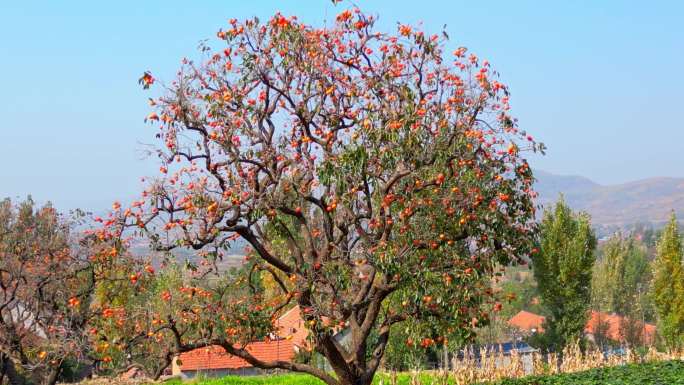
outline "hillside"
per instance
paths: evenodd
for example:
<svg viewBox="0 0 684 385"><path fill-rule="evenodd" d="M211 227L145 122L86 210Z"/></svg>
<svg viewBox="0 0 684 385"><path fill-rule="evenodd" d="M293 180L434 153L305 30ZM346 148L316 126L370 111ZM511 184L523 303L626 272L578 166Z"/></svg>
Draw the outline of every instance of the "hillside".
<svg viewBox="0 0 684 385"><path fill-rule="evenodd" d="M620 227L640 222L648 222L658 225L667 220L671 211L674 210L680 219L684 219L684 178L651 178L622 184L610 185L600 185L587 178L579 176L561 176L538 170L534 173L537 179L536 188L540 195L538 202L545 206L557 200L559 194L563 193L568 204L575 209L588 212L592 217L592 223L601 226L616 226Z"/></svg>
<svg viewBox="0 0 684 385"><path fill-rule="evenodd" d="M215 267L220 271L225 271L234 268L240 267L244 262L244 251L246 244L243 240L239 240L232 243L231 247L226 252L222 259L216 261ZM153 265L158 268L162 263L164 258L160 253L150 252L150 246L146 240L142 239L137 239L131 246L130 250L133 255L144 260L148 259L151 260ZM175 261L181 264L188 263L198 265L203 261L203 258L198 256L195 251L187 248L177 248L171 252L175 258Z"/></svg>

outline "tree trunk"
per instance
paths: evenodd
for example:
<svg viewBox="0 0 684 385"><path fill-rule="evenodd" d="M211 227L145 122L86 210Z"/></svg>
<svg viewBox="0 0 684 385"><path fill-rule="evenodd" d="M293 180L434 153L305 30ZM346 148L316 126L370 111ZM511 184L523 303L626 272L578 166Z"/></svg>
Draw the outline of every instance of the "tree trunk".
<svg viewBox="0 0 684 385"><path fill-rule="evenodd" d="M40 384L43 385L55 385L58 379L58 377L61 371L61 365L56 365L58 366L51 366L47 371L46 375L40 380Z"/></svg>
<svg viewBox="0 0 684 385"><path fill-rule="evenodd" d="M369 376L353 377L353 376L348 378L339 380L340 384L341 385L370 385L372 382L373 376Z"/></svg>
<svg viewBox="0 0 684 385"><path fill-rule="evenodd" d="M4 385L5 379L5 367L4 363L5 361L5 355L0 353L0 385Z"/></svg>
<svg viewBox="0 0 684 385"><path fill-rule="evenodd" d="M369 385L371 384L375 373L371 373L368 371L354 371L354 367L344 362L336 362L328 358L329 363L337 376L337 384L328 384L331 385Z"/></svg>
<svg viewBox="0 0 684 385"><path fill-rule="evenodd" d="M8 381L10 385L25 385L26 383L25 379L17 372L13 361L6 355L2 354L0 359L2 366L3 375L7 376Z"/></svg>

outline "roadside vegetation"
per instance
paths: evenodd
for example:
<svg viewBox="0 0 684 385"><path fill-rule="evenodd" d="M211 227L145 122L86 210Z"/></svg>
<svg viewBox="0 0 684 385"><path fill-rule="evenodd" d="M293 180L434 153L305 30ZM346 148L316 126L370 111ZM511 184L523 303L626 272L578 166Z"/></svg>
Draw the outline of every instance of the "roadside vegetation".
<svg viewBox="0 0 684 385"><path fill-rule="evenodd" d="M373 385L464 385L468 384L487 385L646 385L650 384L669 385L675 385L684 384L684 361L678 360L669 361L634 363L616 366L594 368L575 372L540 375L532 375L520 378L507 378L496 381L478 382L465 382L456 374L449 372L439 372L435 371L388 373L384 372L378 373L373 381ZM233 376L211 379L202 379L184 383L179 380L164 381L164 385L313 385L322 385L323 382L313 377L301 374L278 374L273 375L245 377Z"/></svg>

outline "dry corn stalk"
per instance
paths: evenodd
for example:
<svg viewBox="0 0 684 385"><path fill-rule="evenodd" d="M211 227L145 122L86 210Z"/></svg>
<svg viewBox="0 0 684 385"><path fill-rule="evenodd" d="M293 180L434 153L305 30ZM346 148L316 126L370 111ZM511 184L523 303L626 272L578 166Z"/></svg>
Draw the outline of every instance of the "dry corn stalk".
<svg viewBox="0 0 684 385"><path fill-rule="evenodd" d="M456 385L465 385L489 381L495 381L504 378L519 378L528 375L544 375L582 371L597 368L622 365L646 361L657 361L677 359L684 359L684 352L675 352L663 353L651 348L643 358L631 349L625 348L623 354L605 354L598 350L590 350L583 353L578 344L571 344L565 348L561 354L551 353L544 356L537 352L522 354L514 350L509 354L504 354L502 349L481 349L478 356L472 349L465 349L461 358L452 359L450 374L441 376L437 384L446 384L450 378ZM413 376L411 384L422 385L418 376Z"/></svg>

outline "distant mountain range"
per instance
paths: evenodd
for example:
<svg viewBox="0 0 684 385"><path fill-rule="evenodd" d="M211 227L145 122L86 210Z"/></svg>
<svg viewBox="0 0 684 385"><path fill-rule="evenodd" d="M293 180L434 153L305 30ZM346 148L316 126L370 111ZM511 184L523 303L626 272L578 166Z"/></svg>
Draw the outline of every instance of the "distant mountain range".
<svg viewBox="0 0 684 385"><path fill-rule="evenodd" d="M562 192L566 201L573 209L585 211L591 215L593 224L606 227L624 227L640 222L644 222L659 226L669 219L670 213L674 210L680 220L684 219L684 178L672 178L662 177L645 179L622 184L608 185L600 185L587 178L580 176L569 176L555 175L544 171L536 170L534 174L537 179L535 187L539 195L538 203L546 207L556 201Z"/></svg>

